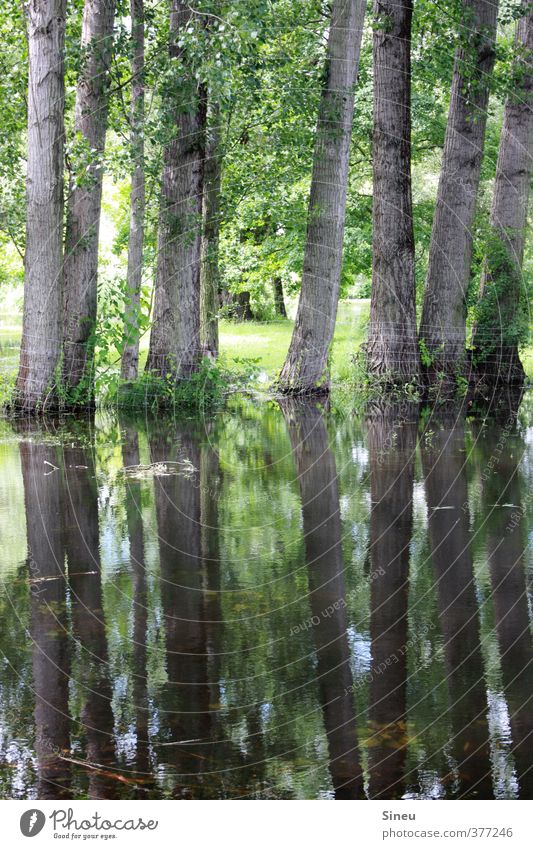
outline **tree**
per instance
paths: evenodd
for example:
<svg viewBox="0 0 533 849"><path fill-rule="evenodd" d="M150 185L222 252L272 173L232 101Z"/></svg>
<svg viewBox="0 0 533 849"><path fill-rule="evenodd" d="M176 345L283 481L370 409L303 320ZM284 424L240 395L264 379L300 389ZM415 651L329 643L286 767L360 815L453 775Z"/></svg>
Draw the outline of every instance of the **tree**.
<svg viewBox="0 0 533 849"><path fill-rule="evenodd" d="M82 65L77 85L74 128L76 162L72 173L67 209L66 247L64 269L64 323L63 378L66 387L73 390L83 387L83 392L75 400L84 403L91 402L93 391L93 366L94 334L97 311L97 281L99 232L102 190L102 157L104 152L107 122L109 69L112 51L115 0L85 0L81 41L82 51Z"/></svg>
<svg viewBox="0 0 533 849"><path fill-rule="evenodd" d="M216 101L211 104L208 121L205 160L203 198L203 230L201 246L201 275L200 279L201 301L201 340L203 353L212 358L217 358L219 345L218 329L219 291L220 280L219 263L219 239L221 215L220 205L221 181L220 118L220 109Z"/></svg>
<svg viewBox="0 0 533 849"><path fill-rule="evenodd" d="M498 3L493 0L465 0L460 42L456 54L446 135L429 253L428 270L420 327L420 337L431 359L430 379L441 372L451 382L464 370L466 330L466 298L472 254L472 228L478 192L486 126L490 79L494 64Z"/></svg>
<svg viewBox="0 0 533 849"><path fill-rule="evenodd" d="M388 0L374 0L375 25L373 43L374 69L373 192L373 260L371 309L367 351L368 370L374 374L386 376L393 381L406 381L418 375L419 363L416 323L415 284L415 264L411 180L411 31L413 4L410 0L399 3Z"/></svg>
<svg viewBox="0 0 533 849"><path fill-rule="evenodd" d="M145 99L144 80L144 0L131 0L131 10L133 52L131 64L132 81L131 104L131 141L133 164L130 204L130 223L128 245L127 276L127 286L125 310L124 345L122 356L121 375L124 380L135 380L138 375L139 343L139 320L143 265L145 201L144 142Z"/></svg>
<svg viewBox="0 0 533 849"><path fill-rule="evenodd" d="M287 313L284 299L283 284L281 277L275 277L272 282L276 316L283 318L287 318Z"/></svg>
<svg viewBox="0 0 533 849"><path fill-rule="evenodd" d="M355 85L357 75L366 0L333 0L324 78L316 133L301 292L293 334L286 360L279 378L279 388L286 393L314 393L329 390L328 356L334 330L337 309L342 261L343 238Z"/></svg>
<svg viewBox="0 0 533 849"><path fill-rule="evenodd" d="M172 98L172 135L165 148L162 179L157 263L154 304L154 314L147 365L147 370L163 377L170 374L177 380L187 377L197 369L201 356L200 329L200 289L202 205L205 146L206 97L204 87L196 78L188 56L180 43L186 32L195 22L195 15L189 6L180 0L172 0L170 19L169 44L170 57L177 69L178 76L168 95Z"/></svg>
<svg viewBox="0 0 533 849"><path fill-rule="evenodd" d="M54 387L61 348L61 291L62 269L63 191L65 0L40 0L27 5L29 70L28 91L28 153L26 191L27 206L23 329L18 377L16 387L15 406L27 411L55 406L56 400Z"/></svg>
<svg viewBox="0 0 533 849"><path fill-rule="evenodd" d="M533 76L530 72L533 47L533 12L529 1L523 0L524 15L518 22L515 41L517 53L514 65L513 88L507 97L501 134L490 221L490 230L485 267L482 275L477 325L473 340L475 366L478 371L504 382L522 384L525 372L520 361L518 348L528 330L527 316L525 312L521 278L532 167L533 141L533 113L532 108Z"/></svg>

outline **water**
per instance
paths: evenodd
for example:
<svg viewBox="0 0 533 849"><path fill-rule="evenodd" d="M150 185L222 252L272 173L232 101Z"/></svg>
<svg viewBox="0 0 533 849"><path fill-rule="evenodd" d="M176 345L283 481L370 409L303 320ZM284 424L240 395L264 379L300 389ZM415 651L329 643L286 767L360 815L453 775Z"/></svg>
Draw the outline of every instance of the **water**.
<svg viewBox="0 0 533 849"><path fill-rule="evenodd" d="M409 407L379 412L365 420L327 415L311 404L275 404L235 399L215 419L184 422L97 416L96 421L41 425L0 423L0 490L1 584L0 796L8 798L533 798L533 656L531 634L531 559L526 547L532 524L533 435L527 401L518 416L485 423L446 413L422 416Z"/></svg>

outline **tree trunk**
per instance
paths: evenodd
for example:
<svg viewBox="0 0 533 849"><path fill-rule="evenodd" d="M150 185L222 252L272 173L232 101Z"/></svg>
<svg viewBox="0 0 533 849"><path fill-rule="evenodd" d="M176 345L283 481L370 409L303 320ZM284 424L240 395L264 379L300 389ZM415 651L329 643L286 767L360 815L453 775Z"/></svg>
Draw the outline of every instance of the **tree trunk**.
<svg viewBox="0 0 533 849"><path fill-rule="evenodd" d="M375 23L373 48L374 56L374 126L373 149L374 174L373 207L373 272L370 322L367 355L369 371L377 375L386 375L392 382L409 380L419 374L419 361L416 322L414 237L412 213L411 169L411 63L410 56L411 42L412 0L399 3L388 0L374 0Z"/></svg>
<svg viewBox="0 0 533 849"><path fill-rule="evenodd" d="M533 75L527 72L530 67L533 48L533 10L518 21L516 36L517 58L515 62L516 84L514 90L507 98L501 135L491 213L491 231L485 268L482 276L477 328L474 337L474 359L477 370L505 383L523 383L524 373L518 350L523 322L527 320L522 314L522 270L526 224L532 168L533 140L533 114L532 107ZM526 12L530 5L529 0L523 0Z"/></svg>
<svg viewBox="0 0 533 849"><path fill-rule="evenodd" d="M220 108L215 102L210 109L205 159L203 202L203 230L201 248L201 341L204 355L214 359L218 356L219 345L218 324L220 272L218 254L219 250L221 173L220 127Z"/></svg>
<svg viewBox="0 0 533 849"><path fill-rule="evenodd" d="M62 271L63 191L65 0L44 0L27 4L29 81L28 86L28 154L26 187L27 209L23 329L19 368L14 403L16 407L29 411L52 406L57 402L54 390L55 374L61 352L61 293Z"/></svg>
<svg viewBox="0 0 533 849"><path fill-rule="evenodd" d="M85 404L93 402L94 364L94 334L97 310L97 282L99 234L102 188L102 157L104 152L108 109L108 71L111 59L115 5L115 0L85 0L81 42L83 65L77 85L74 130L86 153L81 155L81 163L74 163L67 212L66 248L64 270L64 338L63 371L65 386L72 390L80 389L80 395L74 394L73 401Z"/></svg>
<svg viewBox="0 0 533 849"><path fill-rule="evenodd" d="M184 69L175 92L178 102L174 110L175 136L165 147L161 192L161 203L153 323L151 333L147 370L163 377L170 373L177 380L186 378L196 371L201 357L200 328L200 291L202 203L205 141L206 98L204 89L197 82L178 43L183 31L194 22L194 12L181 0L172 0L170 20L170 55L175 60L183 62Z"/></svg>
<svg viewBox="0 0 533 849"><path fill-rule="evenodd" d="M489 83L494 64L498 3L493 0L465 0L461 40L456 55L447 128L429 254L429 263L419 335L433 360L427 377L433 382L438 374L444 374L445 382L454 383L455 377L465 369L466 299L472 255L472 229L479 184L489 97Z"/></svg>
<svg viewBox="0 0 533 849"><path fill-rule="evenodd" d="M254 321L254 315L251 308L250 297L250 291L244 291L237 294L237 302L235 310L237 318L243 321Z"/></svg>
<svg viewBox="0 0 533 849"><path fill-rule="evenodd" d="M131 117L131 144L134 169L132 174L130 206L130 225L128 247L127 280L127 296L125 308L124 346L122 354L121 374L122 380L131 381L138 377L140 303L142 282L145 208L144 137L144 102L145 98L144 83L144 0L131 0L132 36L132 45L133 53L131 66L132 72Z"/></svg>
<svg viewBox="0 0 533 849"><path fill-rule="evenodd" d="M322 92L317 125L301 291L295 325L288 354L279 379L279 388L286 393L315 393L329 391L328 356L335 326L342 262L344 225L355 86L356 81L366 0L334 0L328 42L324 86Z"/></svg>
<svg viewBox="0 0 533 849"><path fill-rule="evenodd" d="M287 317L287 313L284 300L283 286L281 278L276 277L272 282L274 297L275 311L277 316L286 319Z"/></svg>

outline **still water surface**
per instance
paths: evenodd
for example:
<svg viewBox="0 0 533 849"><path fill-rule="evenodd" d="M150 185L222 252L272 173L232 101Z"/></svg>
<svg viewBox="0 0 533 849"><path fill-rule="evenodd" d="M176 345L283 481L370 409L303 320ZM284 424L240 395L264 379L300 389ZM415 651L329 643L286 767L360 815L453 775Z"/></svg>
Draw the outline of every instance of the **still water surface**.
<svg viewBox="0 0 533 849"><path fill-rule="evenodd" d="M98 413L95 421L44 426L0 421L0 664L0 795L5 798L533 798L533 646L531 636L532 564L527 545L532 526L533 433L526 401L518 417L490 423L455 415L393 410L365 419L329 416L313 404L275 404L236 400L211 421L124 419Z"/></svg>

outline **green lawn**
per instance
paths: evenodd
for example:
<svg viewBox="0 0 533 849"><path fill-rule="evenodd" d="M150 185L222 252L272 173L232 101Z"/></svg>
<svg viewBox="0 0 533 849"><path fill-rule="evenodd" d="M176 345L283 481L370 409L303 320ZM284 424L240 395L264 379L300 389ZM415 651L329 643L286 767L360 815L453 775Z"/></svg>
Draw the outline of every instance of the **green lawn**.
<svg viewBox="0 0 533 849"><path fill-rule="evenodd" d="M267 322L233 322L222 320L219 325L220 343L220 351L230 362L234 357L243 358L258 359L260 367L270 378L274 378L282 367L290 342L294 322L289 319ZM338 313L333 346L332 375L334 381L339 381L346 377L350 367L352 355L356 353L365 338L370 306L370 300L347 300L340 303ZM146 359L149 339L147 333L141 344L141 369Z"/></svg>

